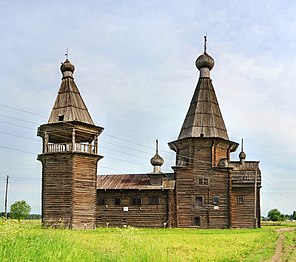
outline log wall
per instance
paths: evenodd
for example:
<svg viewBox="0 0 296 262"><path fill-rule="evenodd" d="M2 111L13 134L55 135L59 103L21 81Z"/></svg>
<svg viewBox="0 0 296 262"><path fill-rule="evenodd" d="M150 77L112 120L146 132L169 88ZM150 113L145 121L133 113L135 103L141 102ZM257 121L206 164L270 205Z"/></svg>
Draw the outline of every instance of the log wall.
<svg viewBox="0 0 296 262"><path fill-rule="evenodd" d="M230 200L231 210L231 226L235 228L247 228L260 227L261 210L260 209L260 198L261 178L261 174L258 161L246 161L242 162L238 161L234 161L229 163L233 170L231 176L231 195ZM241 203L238 198L244 199Z"/></svg>
<svg viewBox="0 0 296 262"><path fill-rule="evenodd" d="M208 139L192 139L190 144L185 145L190 147L188 158L191 160L189 165L185 166L178 166L174 167L176 174L176 226L179 227L217 228L229 228L229 170L215 167L222 158L226 158L228 147L224 145L220 146L214 144L212 140ZM196 205L196 198L202 198L202 206ZM214 196L219 199L219 203L215 204L213 200ZM187 150L181 149L183 153Z"/></svg>
<svg viewBox="0 0 296 262"><path fill-rule="evenodd" d="M233 188L232 192L231 203L232 208L231 212L232 216L232 228L247 228L260 227L259 221L260 219L260 198L259 200L260 189L257 189L257 204L256 217L255 214L255 198L254 187L250 188ZM244 197L244 203L238 203L238 197ZM257 221L254 219L258 219Z"/></svg>
<svg viewBox="0 0 296 262"><path fill-rule="evenodd" d="M72 184L73 188L72 193L72 212L73 216L72 221L72 228L78 229L79 228L95 228L96 200L96 190L97 166L98 156L87 154L75 154L73 157L73 180Z"/></svg>
<svg viewBox="0 0 296 262"><path fill-rule="evenodd" d="M49 227L83 228L95 228L95 210L96 188L96 175L98 156L89 154L69 153L53 153L51 154L43 154L38 156L38 160L42 161L42 226Z"/></svg>
<svg viewBox="0 0 296 262"><path fill-rule="evenodd" d="M96 222L97 226L112 226L121 227L125 226L144 227L159 227L170 226L172 218L169 216L173 216L173 211L168 209L173 205L174 198L172 192L165 190L141 190L143 191L135 190L97 190L97 201ZM159 197L159 204L149 204L149 196ZM141 198L141 204L137 205L131 205L131 199L135 197ZM120 205L115 205L115 198L120 198ZM103 203L99 204L100 199L104 199Z"/></svg>

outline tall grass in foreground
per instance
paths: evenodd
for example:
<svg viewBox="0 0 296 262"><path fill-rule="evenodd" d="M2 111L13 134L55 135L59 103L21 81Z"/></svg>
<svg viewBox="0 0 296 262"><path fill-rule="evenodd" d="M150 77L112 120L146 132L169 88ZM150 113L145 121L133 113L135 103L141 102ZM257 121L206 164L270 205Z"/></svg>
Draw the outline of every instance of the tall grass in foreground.
<svg viewBox="0 0 296 262"><path fill-rule="evenodd" d="M296 261L296 231L292 231L294 232L288 232L284 233L285 236L283 248L283 253L284 257L283 261Z"/></svg>
<svg viewBox="0 0 296 262"><path fill-rule="evenodd" d="M127 228L99 228L93 231L79 230L42 229L38 221L33 222L18 223L14 221L8 221L6 222L0 222L0 261L121 261L263 261L271 257L274 252L277 235L272 228L255 229L219 230L171 229L149 229Z"/></svg>

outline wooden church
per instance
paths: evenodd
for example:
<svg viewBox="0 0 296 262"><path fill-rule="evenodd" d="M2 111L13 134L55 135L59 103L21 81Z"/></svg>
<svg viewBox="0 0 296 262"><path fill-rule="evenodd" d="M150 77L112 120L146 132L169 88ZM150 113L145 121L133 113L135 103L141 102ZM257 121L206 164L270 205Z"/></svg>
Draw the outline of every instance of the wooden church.
<svg viewBox="0 0 296 262"><path fill-rule="evenodd" d="M100 175L97 171L98 161L103 157L98 154L98 138L104 128L95 125L73 79L74 65L67 60L61 65L62 81L56 100L47 124L41 125L38 129L38 136L42 137L43 145L42 153L37 156L42 163L42 223L44 227L62 227L74 229L90 229L101 226L169 227L216 228L249 228L260 227L260 200L261 174L258 161L245 161L246 157L242 146L238 161L230 161L230 154L236 151L239 145L229 139L209 72L214 68L214 59L205 52L196 59L196 66L200 73L197 85L186 116L177 140L170 142L169 146L176 154L176 159L171 173L162 173L161 168L164 161L158 152L158 145L156 145L156 152L151 161L153 172L141 174L109 175Z"/></svg>

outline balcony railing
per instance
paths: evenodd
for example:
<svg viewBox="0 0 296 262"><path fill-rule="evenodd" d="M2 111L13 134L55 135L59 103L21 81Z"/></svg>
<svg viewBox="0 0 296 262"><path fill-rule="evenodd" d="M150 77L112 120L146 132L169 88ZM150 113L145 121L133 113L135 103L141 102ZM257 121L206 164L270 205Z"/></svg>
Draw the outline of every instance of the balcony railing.
<svg viewBox="0 0 296 262"><path fill-rule="evenodd" d="M64 152L75 152L93 154L97 154L97 147L91 144L85 144L75 143L73 149L73 144L71 143L56 143L54 144L48 144L45 149L45 153Z"/></svg>

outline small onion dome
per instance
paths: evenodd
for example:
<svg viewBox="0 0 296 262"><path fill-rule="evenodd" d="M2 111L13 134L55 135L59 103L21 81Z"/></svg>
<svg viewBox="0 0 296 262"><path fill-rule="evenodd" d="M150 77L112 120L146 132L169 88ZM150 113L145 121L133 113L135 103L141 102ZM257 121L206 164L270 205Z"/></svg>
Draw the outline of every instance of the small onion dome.
<svg viewBox="0 0 296 262"><path fill-rule="evenodd" d="M242 139L241 147L241 151L239 155L239 158L242 163L246 158L246 155L244 151L244 140Z"/></svg>
<svg viewBox="0 0 296 262"><path fill-rule="evenodd" d="M69 71L73 73L75 69L74 65L72 64L71 63L67 58L64 63L62 62L60 69L62 73L67 72L65 71Z"/></svg>
<svg viewBox="0 0 296 262"><path fill-rule="evenodd" d="M241 151L239 155L240 160L245 160L246 159L246 155L245 152Z"/></svg>
<svg viewBox="0 0 296 262"><path fill-rule="evenodd" d="M162 157L161 157L157 154L156 154L151 158L150 163L154 166L159 166L163 165L164 161Z"/></svg>
<svg viewBox="0 0 296 262"><path fill-rule="evenodd" d="M197 58L195 63L197 68L197 69L201 70L200 69L205 67L209 69L210 71L213 68L215 63L213 58L205 52Z"/></svg>

